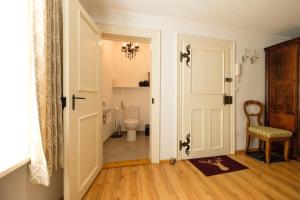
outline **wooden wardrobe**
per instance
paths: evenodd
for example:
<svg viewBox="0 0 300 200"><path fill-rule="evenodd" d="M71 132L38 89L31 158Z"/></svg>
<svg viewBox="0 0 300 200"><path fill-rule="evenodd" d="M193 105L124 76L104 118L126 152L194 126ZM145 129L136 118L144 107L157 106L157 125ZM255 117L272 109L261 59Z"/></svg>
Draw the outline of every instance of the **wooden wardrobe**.
<svg viewBox="0 0 300 200"><path fill-rule="evenodd" d="M265 124L272 127L280 128L292 131L293 133L291 141L291 157L295 158L299 158L300 148L300 56L300 37L275 45L265 48L266 58L266 101Z"/></svg>

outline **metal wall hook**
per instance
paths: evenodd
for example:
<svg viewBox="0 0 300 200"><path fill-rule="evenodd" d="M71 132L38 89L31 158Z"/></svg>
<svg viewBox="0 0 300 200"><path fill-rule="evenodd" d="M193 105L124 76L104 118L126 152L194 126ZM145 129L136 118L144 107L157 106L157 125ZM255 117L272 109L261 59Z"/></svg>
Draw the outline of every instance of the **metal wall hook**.
<svg viewBox="0 0 300 200"><path fill-rule="evenodd" d="M242 62L245 63L246 63L248 59L250 59L250 63L253 64L254 64L259 57L258 58L257 52L255 49L254 52L252 56L248 55L252 53L247 49L245 49L244 55L240 58L242 58Z"/></svg>
<svg viewBox="0 0 300 200"><path fill-rule="evenodd" d="M245 63L249 58L249 54L248 56L249 52L248 49L245 49L244 55L242 57L242 62Z"/></svg>
<svg viewBox="0 0 300 200"><path fill-rule="evenodd" d="M254 54L250 59L251 64L254 64L255 62L258 58L256 51L255 49Z"/></svg>

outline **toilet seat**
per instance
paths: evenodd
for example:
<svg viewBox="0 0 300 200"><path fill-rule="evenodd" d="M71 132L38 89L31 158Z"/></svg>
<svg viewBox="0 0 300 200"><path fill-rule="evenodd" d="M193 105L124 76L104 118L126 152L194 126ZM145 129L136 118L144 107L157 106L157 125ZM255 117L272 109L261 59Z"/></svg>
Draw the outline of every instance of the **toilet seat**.
<svg viewBox="0 0 300 200"><path fill-rule="evenodd" d="M129 124L134 124L139 123L139 120L135 119L128 119L124 120L124 123Z"/></svg>
<svg viewBox="0 0 300 200"><path fill-rule="evenodd" d="M140 121L136 119L128 119L124 120L124 123L127 130L127 141L136 141L136 131L139 125Z"/></svg>

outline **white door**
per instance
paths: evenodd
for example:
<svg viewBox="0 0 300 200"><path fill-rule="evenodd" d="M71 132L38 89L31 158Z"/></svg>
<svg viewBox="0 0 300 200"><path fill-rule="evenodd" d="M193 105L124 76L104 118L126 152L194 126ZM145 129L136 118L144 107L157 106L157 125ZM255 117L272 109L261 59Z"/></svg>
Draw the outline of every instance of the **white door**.
<svg viewBox="0 0 300 200"><path fill-rule="evenodd" d="M233 42L196 37L187 36L181 35L178 41L178 49L184 53L179 65L180 98L179 101L179 126L181 134L181 158L186 159L230 154L231 130L231 108L232 104L228 104L224 105L224 95L231 95L231 82L225 78L232 78L231 67L231 54Z"/></svg>
<svg viewBox="0 0 300 200"><path fill-rule="evenodd" d="M101 130L102 126L102 115L100 83L100 61L99 32L95 24L90 17L77 0L64 0L64 44L65 88L67 99L67 107L65 111L65 159L64 179L65 183L65 195L64 199L69 200L77 200L81 199L99 172L102 166L103 155Z"/></svg>

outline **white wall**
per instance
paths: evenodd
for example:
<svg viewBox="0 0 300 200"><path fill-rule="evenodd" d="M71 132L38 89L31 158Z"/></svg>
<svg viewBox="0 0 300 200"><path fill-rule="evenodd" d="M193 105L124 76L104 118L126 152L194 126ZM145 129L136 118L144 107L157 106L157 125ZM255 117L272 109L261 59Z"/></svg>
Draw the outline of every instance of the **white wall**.
<svg viewBox="0 0 300 200"><path fill-rule="evenodd" d="M29 180L29 176L28 165L24 165L6 176L0 179L0 199L3 200L61 200L63 196L63 170L59 170L59 171L54 173L49 187L38 185L31 184Z"/></svg>
<svg viewBox="0 0 300 200"><path fill-rule="evenodd" d="M145 124L149 123L150 113L150 91L149 87L145 88L113 88L113 81L119 86L134 86L138 87L139 81L148 80L148 72L150 72L151 58L151 52L150 45L146 43L139 43L140 48L134 59L130 60L126 58L123 52L121 52L122 41L103 40L102 45L102 77L103 100L107 107L121 107L121 101L123 101L124 105L140 105L140 125L138 130L144 130ZM104 140L108 138L113 131L114 123L114 113L112 112L109 117L110 119L103 127L103 134ZM121 123L123 119L124 112L121 110L119 115ZM124 131L125 129L122 122L121 124Z"/></svg>
<svg viewBox="0 0 300 200"><path fill-rule="evenodd" d="M263 48L284 40L284 38L266 35L262 35L244 32L221 27L206 26L182 21L176 21L168 19L117 13L107 13L100 15L93 15L95 21L99 24L118 25L122 26L137 27L149 29L161 30L161 137L160 159L166 159L176 156L177 134L177 67L176 62L177 58L176 45L176 38L177 33L187 34L236 41L236 62L240 62L245 49L253 49L257 50L259 58L255 64L244 64L242 68L242 76L238 85L239 91L236 95L236 150L244 149L245 143L245 126L246 120L242 108L243 102L248 99L254 99L264 102L265 88L265 75L264 52Z"/></svg>
<svg viewBox="0 0 300 200"><path fill-rule="evenodd" d="M136 53L136 57L131 60L130 60L124 56L126 55L121 51L122 42L116 41L114 41L113 50L113 79L120 83L122 85L137 86L139 85L139 81L148 80L148 72L150 72L151 58L151 56L150 45L145 43L139 43L139 52Z"/></svg>
<svg viewBox="0 0 300 200"><path fill-rule="evenodd" d="M113 61L112 63L113 57L113 41L108 40L104 40L102 44L102 75L101 73L102 79L102 101L105 102L105 107L113 107L113 89L112 91L113 83ZM110 137L113 132L114 128L114 119L113 121L114 116L114 112L112 112L107 115L108 116L107 121L103 126L103 141L104 141Z"/></svg>
<svg viewBox="0 0 300 200"><path fill-rule="evenodd" d="M103 40L102 49L102 95L102 99L104 103L105 101L106 106L112 106L113 90L112 92L113 82L113 72L113 50L114 42L109 40Z"/></svg>

